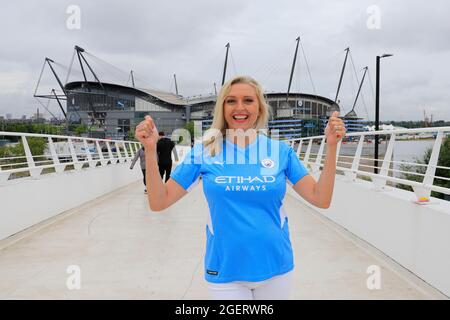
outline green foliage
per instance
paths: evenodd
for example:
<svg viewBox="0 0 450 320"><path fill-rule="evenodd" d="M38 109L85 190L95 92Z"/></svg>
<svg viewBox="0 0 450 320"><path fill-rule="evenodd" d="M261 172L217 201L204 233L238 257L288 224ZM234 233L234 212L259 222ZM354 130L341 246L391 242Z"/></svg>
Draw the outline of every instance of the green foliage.
<svg viewBox="0 0 450 320"><path fill-rule="evenodd" d="M63 128L60 126L53 125L47 124L32 124L32 131L35 133L47 134L60 135L62 134Z"/></svg>
<svg viewBox="0 0 450 320"><path fill-rule="evenodd" d="M11 132L16 132L33 133L35 132L32 124L30 123L5 123L7 124L2 124L2 131Z"/></svg>
<svg viewBox="0 0 450 320"><path fill-rule="evenodd" d="M192 121L190 121L186 123L185 128L185 129L189 131L191 137L194 137L194 122Z"/></svg>
<svg viewBox="0 0 450 320"><path fill-rule="evenodd" d="M35 137L27 137L28 146L29 146L31 152L33 156L39 155L43 155L44 151L46 147L47 141L45 138ZM22 140L19 140L19 144L9 148L12 156L24 156L25 154L24 148Z"/></svg>
<svg viewBox="0 0 450 320"><path fill-rule="evenodd" d="M10 151L9 153L9 149L11 149L11 147L5 146L0 146L0 158L1 158L9 157Z"/></svg>
<svg viewBox="0 0 450 320"><path fill-rule="evenodd" d="M135 134L135 126L131 126L130 129L130 130L128 134L128 140L131 141L136 141Z"/></svg>
<svg viewBox="0 0 450 320"><path fill-rule="evenodd" d="M47 140L46 138L34 137L28 137L27 140L29 146L32 154L35 155L43 155L47 144Z"/></svg>
<svg viewBox="0 0 450 320"><path fill-rule="evenodd" d="M410 173L403 173L401 178L413 181L422 182L424 176L412 174L414 173L425 174L426 170L426 166L421 166L405 165L400 165L400 170L405 171L412 172ZM438 166L446 167L450 167L450 137L447 137L442 143L438 160ZM431 147L425 151L421 158L416 159L415 163L422 164L428 164L431 156L432 151ZM450 170L448 169L437 168L436 171L435 176L442 177L450 179ZM450 188L450 181L437 178L435 178L434 185L443 187ZM433 191L431 195L438 198L444 198L444 195ZM402 185L398 187L402 189L411 190L413 189L409 186Z"/></svg>
<svg viewBox="0 0 450 320"><path fill-rule="evenodd" d="M81 136L82 134L87 132L88 130L88 129L87 125L83 124L81 124L79 125L74 128L74 132L76 136Z"/></svg>
<svg viewBox="0 0 450 320"><path fill-rule="evenodd" d="M3 165L8 164L16 164L25 162L25 150L23 144L22 139L20 139L18 144L11 146L4 146L0 147L0 158L13 158L15 159L6 159L8 160L3 159L2 163ZM27 137L27 142L31 152L33 156L43 155L47 144L47 139L39 137ZM20 158L14 158L19 156ZM41 158L37 160L42 160Z"/></svg>
<svg viewBox="0 0 450 320"><path fill-rule="evenodd" d="M29 122L27 123L4 123L0 125L1 131L12 132L34 133L45 134L61 135L61 134L65 133L65 125L57 125L41 123L33 123Z"/></svg>

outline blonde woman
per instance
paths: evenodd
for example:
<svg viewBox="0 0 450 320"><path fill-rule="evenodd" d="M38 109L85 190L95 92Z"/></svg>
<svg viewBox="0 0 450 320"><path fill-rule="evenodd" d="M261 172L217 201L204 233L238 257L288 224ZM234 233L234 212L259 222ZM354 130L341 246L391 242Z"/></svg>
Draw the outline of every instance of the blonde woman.
<svg viewBox="0 0 450 320"><path fill-rule="evenodd" d="M158 131L150 115L136 127L136 136L145 148L149 190L148 201L152 211L163 211L188 193L189 189L202 177L203 188L209 207L209 217L206 229L207 238L204 271L209 290L213 299L287 299L291 288L293 264L293 253L289 236L288 221L282 206L288 179L296 192L310 203L321 208L328 208L331 202L334 184L337 142L345 135L345 126L336 111L330 118L326 129L327 151L324 167L319 180L315 181L290 147L286 143L271 139L264 134L269 119L269 107L265 100L261 86L252 78L239 76L229 81L222 87L215 106L213 123L210 130L204 135L202 143L196 143L183 162L176 167L170 178L165 185L159 176L156 152Z"/></svg>

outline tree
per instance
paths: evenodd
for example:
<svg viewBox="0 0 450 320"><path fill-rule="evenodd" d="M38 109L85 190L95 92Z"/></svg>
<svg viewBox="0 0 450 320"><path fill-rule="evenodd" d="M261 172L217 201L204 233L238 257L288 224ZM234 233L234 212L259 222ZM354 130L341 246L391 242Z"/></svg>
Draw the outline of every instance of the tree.
<svg viewBox="0 0 450 320"><path fill-rule="evenodd" d="M414 173L425 174L426 170L426 166L420 166L408 165L400 164L400 170L405 171L412 172L410 173L403 173L401 178L413 181L422 182L423 180L423 176L414 174ZM438 159L438 166L450 168L450 137L446 137L443 141L441 147ZM425 152L421 158L416 159L416 163L421 164L428 164L432 153L432 148L428 148ZM450 169L437 168L436 171L435 176L450 179ZM446 188L450 188L450 180L435 178L434 181L434 185ZM449 199L444 194L432 191L431 196L443 199ZM408 190L412 190L411 186L400 186L400 188Z"/></svg>
<svg viewBox="0 0 450 320"><path fill-rule="evenodd" d="M16 157L20 158L11 159L4 161L4 164L22 163L26 162L25 157L25 150L23 144L22 139L20 139L18 144L11 146L6 146L0 147L0 158ZM27 142L30 149L31 155L36 156L43 155L45 149L47 145L47 141L45 138L37 137L27 137ZM34 159L37 160L43 160L41 159Z"/></svg>
<svg viewBox="0 0 450 320"><path fill-rule="evenodd" d="M76 126L74 130L74 131L76 135L77 136L81 136L82 134L87 132L88 130L88 129L87 125L83 124L79 124L81 125Z"/></svg>
<svg viewBox="0 0 450 320"><path fill-rule="evenodd" d="M27 142L31 152L33 156L42 155L43 155L47 142L45 138L35 137L27 137ZM20 140L18 144L11 148L12 149L11 151L14 156L24 156L25 154L24 148L22 140Z"/></svg>

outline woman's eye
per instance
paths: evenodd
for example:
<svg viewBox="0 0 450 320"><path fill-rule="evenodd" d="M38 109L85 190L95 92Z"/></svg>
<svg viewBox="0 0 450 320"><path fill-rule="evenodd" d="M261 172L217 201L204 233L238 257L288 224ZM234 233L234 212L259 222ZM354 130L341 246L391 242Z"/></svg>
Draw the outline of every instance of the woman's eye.
<svg viewBox="0 0 450 320"><path fill-rule="evenodd" d="M245 99L245 102L248 103L252 103L253 101L253 99Z"/></svg>
<svg viewBox="0 0 450 320"><path fill-rule="evenodd" d="M234 99L230 99L225 101L227 102L225 103L230 104L235 102L235 100Z"/></svg>

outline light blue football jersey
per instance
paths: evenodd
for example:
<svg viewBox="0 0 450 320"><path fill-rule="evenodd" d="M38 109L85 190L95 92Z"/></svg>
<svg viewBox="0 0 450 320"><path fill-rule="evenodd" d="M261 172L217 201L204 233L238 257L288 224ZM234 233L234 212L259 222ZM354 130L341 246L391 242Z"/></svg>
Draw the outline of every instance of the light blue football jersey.
<svg viewBox="0 0 450 320"><path fill-rule="evenodd" d="M263 134L259 134L255 140L244 148L239 147L224 137L222 152L212 158L202 144L195 144L182 163L178 165L170 177L187 190L202 176L203 188L209 207L209 214L206 230L205 279L210 282L219 283L235 281L262 281L292 270L294 266L292 248L289 235L288 218L282 206L286 190L287 178L293 185L309 173L295 153L286 143L271 139Z"/></svg>

